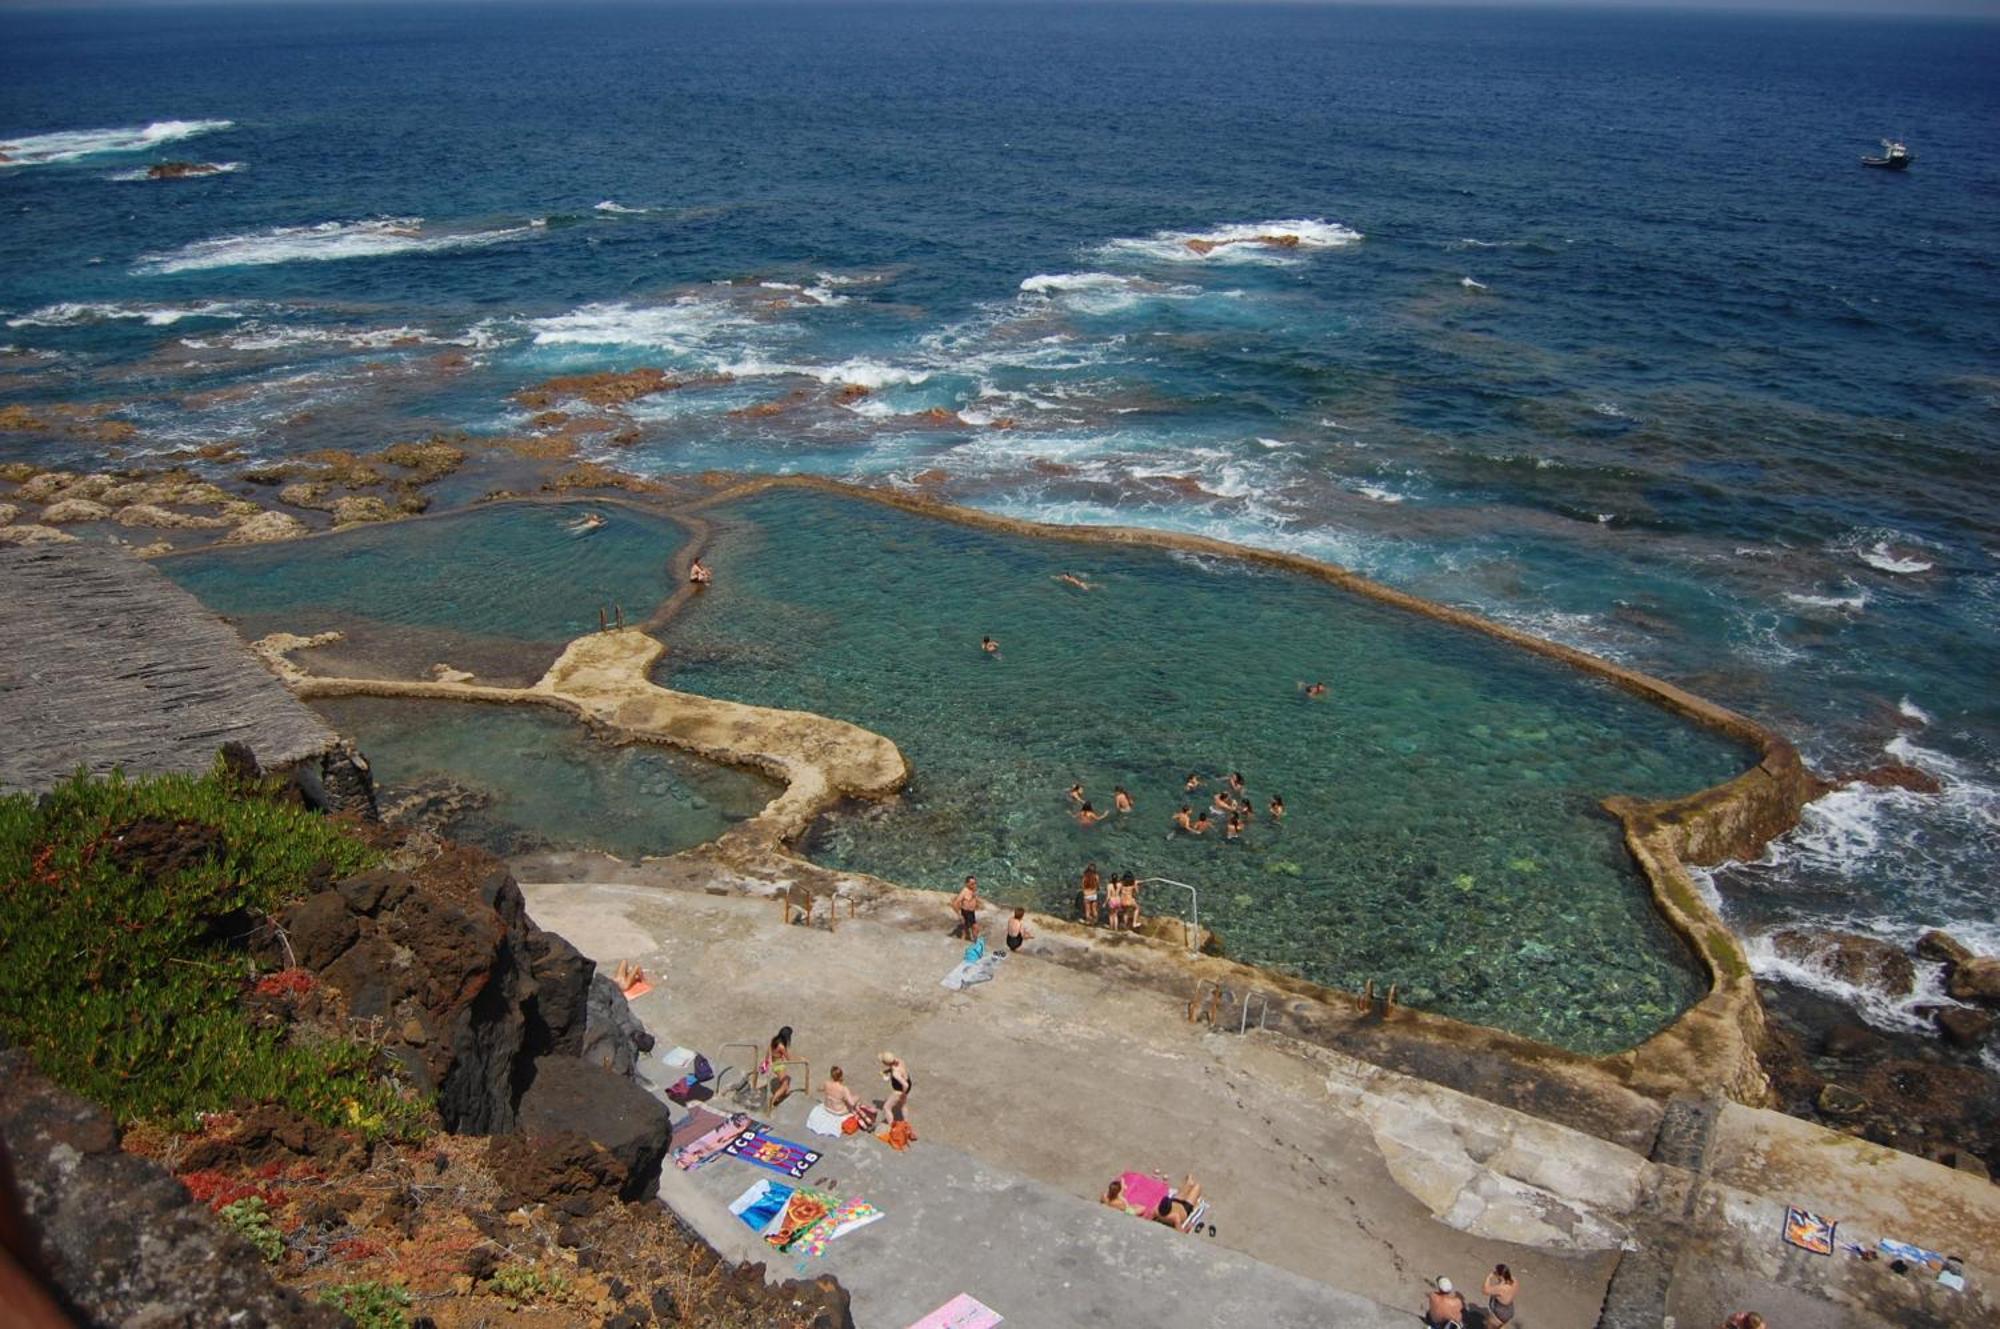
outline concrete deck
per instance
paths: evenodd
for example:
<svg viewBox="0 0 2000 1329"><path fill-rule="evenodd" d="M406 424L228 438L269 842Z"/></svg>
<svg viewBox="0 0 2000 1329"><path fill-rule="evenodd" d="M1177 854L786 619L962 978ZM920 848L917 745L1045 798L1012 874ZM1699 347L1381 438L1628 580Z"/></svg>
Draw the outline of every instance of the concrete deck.
<svg viewBox="0 0 2000 1329"><path fill-rule="evenodd" d="M1154 986L1076 959L1077 938L1051 935L1003 962L994 981L959 994L938 985L959 954L942 898L933 919L888 911L815 927L783 925L769 885L692 863L682 887L593 881L523 885L534 917L604 965L638 957L658 981L633 1007L657 1036L741 1066L726 1042L762 1042L787 1023L813 1080L768 1118L780 1132L828 1154L811 1179L875 1201L891 1217L834 1245L817 1265L843 1278L866 1329L897 1329L963 1290L1023 1325L1412 1325L1426 1279L1441 1273L1472 1287L1498 1261L1522 1279L1520 1326L1583 1329L1601 1324L1607 1287L1626 1245L1657 1262L1660 1285L1637 1304L1700 1329L1739 1309L1759 1309L1784 1329L1872 1329L1990 1322L2000 1260L2000 1187L1768 1111L1718 1101L1713 1128L1696 1154L1667 1163L1591 1134L1286 1036L1214 1032ZM916 1080L909 1116L923 1138L902 1156L867 1138L819 1141L803 1129L817 1084L837 1061L862 1092L879 1086L873 1059L884 1048L904 1056ZM1844 1254L1812 1257L1777 1240L1787 1202L1840 1219L1843 1241L1892 1236L1965 1256L1970 1286L1962 1295ZM793 1276L794 1257L768 1252L725 1208L762 1170L723 1160L664 1182L661 1194L724 1252ZM1199 1176L1214 1204L1215 1239L1183 1237L1097 1206L1104 1182L1124 1169Z"/></svg>

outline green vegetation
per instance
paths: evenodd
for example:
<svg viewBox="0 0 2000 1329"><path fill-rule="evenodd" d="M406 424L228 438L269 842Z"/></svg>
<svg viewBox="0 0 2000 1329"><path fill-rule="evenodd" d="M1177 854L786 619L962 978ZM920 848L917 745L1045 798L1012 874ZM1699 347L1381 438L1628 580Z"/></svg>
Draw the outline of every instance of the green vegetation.
<svg viewBox="0 0 2000 1329"><path fill-rule="evenodd" d="M518 1308L544 1302L559 1302L566 1298L570 1290L569 1282L559 1273L545 1271L532 1264L510 1264L497 1269L490 1278L489 1285L494 1292L506 1298Z"/></svg>
<svg viewBox="0 0 2000 1329"><path fill-rule="evenodd" d="M407 1329L408 1321L403 1309L412 1304L411 1294L400 1285L375 1281L358 1281L325 1286L317 1291L315 1299L342 1312L360 1329Z"/></svg>
<svg viewBox="0 0 2000 1329"><path fill-rule="evenodd" d="M267 1262L276 1262L283 1253L284 1245L282 1236L272 1220L267 1202L260 1196L251 1196L223 1207L219 1212L220 1218L255 1247Z"/></svg>
<svg viewBox="0 0 2000 1329"><path fill-rule="evenodd" d="M337 825L218 770L201 778L171 777L135 782L78 776L39 800L23 796L0 797L0 1037L24 1048L51 1079L105 1106L122 1122L156 1118L189 1128L199 1113L247 1104L279 1104L323 1122L360 1126L371 1135L408 1133L423 1111L374 1070L371 1049L303 1027L253 1021L240 1000L253 971L243 937L284 901L302 896L315 869L349 874L374 862L375 852Z"/></svg>

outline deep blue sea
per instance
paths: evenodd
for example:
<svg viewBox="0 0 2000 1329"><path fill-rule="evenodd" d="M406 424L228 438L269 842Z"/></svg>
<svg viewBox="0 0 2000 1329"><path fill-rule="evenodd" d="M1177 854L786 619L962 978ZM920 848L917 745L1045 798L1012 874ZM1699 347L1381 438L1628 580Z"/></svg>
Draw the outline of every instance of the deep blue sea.
<svg viewBox="0 0 2000 1329"><path fill-rule="evenodd" d="M1800 918L1906 939L1934 924L2000 947L2000 670L2000 24L1962 21L1327 7L494 5L0 11L0 402L110 401L143 432L126 458L228 440L258 455L375 445L435 429L504 434L528 427L507 393L560 371L655 365L734 378L635 404L642 440L603 458L645 470L772 469L919 482L965 503L1049 520L1139 522L1305 551L1663 674L1770 721L1829 771L1900 759L1936 773L1943 795L1851 790L1827 798L1768 860L1715 875L1727 913L1749 935ZM1906 175L1861 168L1883 135L1906 137L1919 161ZM196 181L145 182L142 168L168 156L228 166ZM87 448L11 434L0 453L93 462Z"/></svg>

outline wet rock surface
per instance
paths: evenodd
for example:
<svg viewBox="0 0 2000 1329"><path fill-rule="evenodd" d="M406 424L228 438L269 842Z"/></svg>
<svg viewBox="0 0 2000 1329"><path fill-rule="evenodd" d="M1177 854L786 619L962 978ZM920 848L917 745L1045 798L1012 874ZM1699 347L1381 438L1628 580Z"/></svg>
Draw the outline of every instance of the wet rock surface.
<svg viewBox="0 0 2000 1329"><path fill-rule="evenodd" d="M1907 996L1915 990L1916 971L1914 961L1902 948L1875 938L1850 933L1787 929L1772 934L1773 947L1782 958L1825 973L1841 982L1894 997Z"/></svg>

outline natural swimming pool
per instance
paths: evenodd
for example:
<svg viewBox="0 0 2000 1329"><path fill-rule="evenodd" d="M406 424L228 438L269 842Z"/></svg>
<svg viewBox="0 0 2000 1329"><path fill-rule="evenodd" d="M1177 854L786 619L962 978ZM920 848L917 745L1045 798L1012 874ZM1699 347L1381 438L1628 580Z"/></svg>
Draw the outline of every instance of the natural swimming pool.
<svg viewBox="0 0 2000 1329"><path fill-rule="evenodd" d="M908 792L890 807L846 809L823 820L807 848L816 860L916 886L953 890L971 872L991 899L1071 913L1083 864L1195 883L1203 914L1236 956L1346 988L1396 982L1409 1003L1592 1053L1628 1048L1671 1021L1705 990L1682 944L1663 926L1600 798L1613 792L1665 798L1727 780L1755 760L1742 747L1572 669L1301 577L1229 561L995 533L829 494L777 490L734 502L715 513L714 586L669 625L660 682L697 693L831 714L896 740L915 770ZM1257 813L1240 843L1167 833L1182 802L1205 803L1228 771L1241 771ZM1122 784L1136 811L1085 829L1074 820L1066 791L1076 781L1100 810ZM1146 907L1181 913L1185 893L1154 887ZM1324 679L1330 695L1308 700L1297 684ZM1067 570L1094 586L1087 593L1053 579ZM1280 793L1289 813L1275 825L1265 808ZM1205 777L1197 800L1182 789L1190 771ZM989 633L1002 645L993 659L978 644Z"/></svg>
<svg viewBox="0 0 2000 1329"><path fill-rule="evenodd" d="M503 855L542 849L601 849L626 858L672 853L706 843L757 812L780 791L767 779L651 744L608 745L570 717L539 708L392 699L321 699L311 704L341 733L355 740L369 759L385 809L398 799L415 797L436 808L448 797L463 799L463 809L444 819L444 833Z"/></svg>
<svg viewBox="0 0 2000 1329"><path fill-rule="evenodd" d="M331 629L346 633L345 658L366 660L387 675L407 677L441 660L493 680L503 673L522 683L539 676L568 640L598 627L598 608L622 605L628 621L643 621L666 596L666 563L686 540L682 527L662 517L614 505L506 503L422 520L360 526L326 537L266 545L208 550L161 560L157 566L252 638L278 630L309 634ZM575 528L586 510L602 517L603 525L586 533Z"/></svg>

